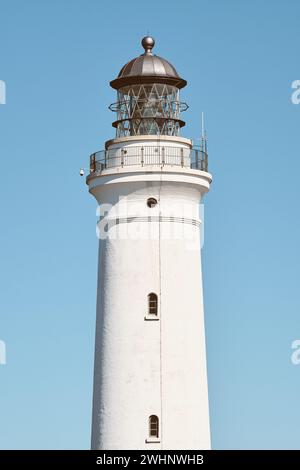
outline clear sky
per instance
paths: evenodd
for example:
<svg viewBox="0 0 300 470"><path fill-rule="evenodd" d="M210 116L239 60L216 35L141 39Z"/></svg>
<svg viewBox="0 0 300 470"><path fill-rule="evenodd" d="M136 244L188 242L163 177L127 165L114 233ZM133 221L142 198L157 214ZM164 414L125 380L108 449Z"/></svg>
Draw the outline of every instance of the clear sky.
<svg viewBox="0 0 300 470"><path fill-rule="evenodd" d="M209 143L209 166L215 180L205 202L205 240L203 256L212 445L215 449L278 448L300 449L299 431L300 415L300 367L291 363L291 342L300 338L300 226L299 219L300 185L300 106L291 103L292 82L300 78L299 56L300 4L297 0L240 1L236 0L140 1L60 0L0 0L0 79L6 82L6 105L0 105L1 207L1 259L0 338L7 346L7 365L0 365L0 448L89 449L90 438L97 265L96 205L79 173L79 167L88 165L89 154L102 148L105 141L114 135L110 124L114 117L107 107L116 97L109 84L124 63L143 52L139 41L149 30L156 40L155 52L173 63L188 83L181 96L191 107L185 115L187 125L181 135L195 139L199 137L201 111L205 112Z"/></svg>

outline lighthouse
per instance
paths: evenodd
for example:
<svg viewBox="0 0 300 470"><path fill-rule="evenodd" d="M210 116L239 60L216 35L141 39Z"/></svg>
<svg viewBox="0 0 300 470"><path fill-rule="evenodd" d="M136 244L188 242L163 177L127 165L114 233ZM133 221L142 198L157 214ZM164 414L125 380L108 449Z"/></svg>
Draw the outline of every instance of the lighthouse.
<svg viewBox="0 0 300 470"><path fill-rule="evenodd" d="M116 102L109 107L115 114L114 123L115 137L105 143L105 148L90 156L90 172L87 178L88 191L97 199L99 215L97 226L99 245L92 428L92 449L138 449L143 450L210 449L210 436L201 260L202 229L203 222L199 209L202 198L208 192L212 178L208 170L208 161L205 143L196 149L191 140L180 136L180 130L185 124L180 115L189 106L180 100L180 93L187 83L177 72L172 64L152 51L156 41L148 36L142 39L143 53L124 65L116 78L109 83L117 95Z"/></svg>

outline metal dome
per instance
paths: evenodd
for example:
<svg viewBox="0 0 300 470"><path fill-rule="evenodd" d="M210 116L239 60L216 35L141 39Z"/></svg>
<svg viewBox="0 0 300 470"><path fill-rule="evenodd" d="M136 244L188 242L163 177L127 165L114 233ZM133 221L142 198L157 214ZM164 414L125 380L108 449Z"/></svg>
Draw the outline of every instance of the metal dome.
<svg viewBox="0 0 300 470"><path fill-rule="evenodd" d="M109 83L113 88L118 89L124 86L136 84L153 83L162 83L174 86L180 89L184 87L187 83L184 79L180 78L174 66L167 61L167 60L152 53L152 49L154 46L155 42L152 37L147 36L142 39L141 43L145 50L143 54L131 60L123 66L117 78Z"/></svg>

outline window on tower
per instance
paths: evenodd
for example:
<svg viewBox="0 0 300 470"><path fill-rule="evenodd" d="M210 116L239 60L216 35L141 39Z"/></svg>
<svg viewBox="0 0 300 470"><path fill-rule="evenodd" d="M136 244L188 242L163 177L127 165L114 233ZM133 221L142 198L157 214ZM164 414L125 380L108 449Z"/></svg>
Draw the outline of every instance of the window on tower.
<svg viewBox="0 0 300 470"><path fill-rule="evenodd" d="M148 296L148 315L152 315L157 316L158 312L158 298L156 294L154 293L150 293Z"/></svg>
<svg viewBox="0 0 300 470"><path fill-rule="evenodd" d="M157 200L156 199L151 197L151 199L150 197L147 201L147 206L150 208L152 208L156 206L157 202Z"/></svg>
<svg viewBox="0 0 300 470"><path fill-rule="evenodd" d="M159 418L155 415L151 415L149 418L149 438L159 438Z"/></svg>

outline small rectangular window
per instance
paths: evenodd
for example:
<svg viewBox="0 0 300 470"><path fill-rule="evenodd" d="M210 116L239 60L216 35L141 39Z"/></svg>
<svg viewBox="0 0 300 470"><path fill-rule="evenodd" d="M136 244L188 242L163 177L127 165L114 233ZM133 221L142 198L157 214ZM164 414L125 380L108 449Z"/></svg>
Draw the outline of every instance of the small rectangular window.
<svg viewBox="0 0 300 470"><path fill-rule="evenodd" d="M155 415L151 415L149 418L149 437L152 438L158 438L159 436L159 420L157 416Z"/></svg>
<svg viewBox="0 0 300 470"><path fill-rule="evenodd" d="M148 314L151 315L157 315L158 309L158 299L156 294L154 293L150 293L148 296Z"/></svg>

